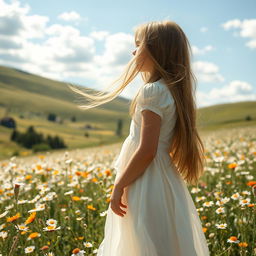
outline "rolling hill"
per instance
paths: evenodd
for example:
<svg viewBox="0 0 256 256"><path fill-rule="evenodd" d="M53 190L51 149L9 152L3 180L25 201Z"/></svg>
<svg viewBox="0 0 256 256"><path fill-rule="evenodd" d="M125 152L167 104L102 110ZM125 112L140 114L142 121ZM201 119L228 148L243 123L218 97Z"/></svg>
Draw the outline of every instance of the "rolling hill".
<svg viewBox="0 0 256 256"><path fill-rule="evenodd" d="M118 97L110 102L95 108L85 111L78 108L77 103L78 95L71 91L65 83L46 78L13 68L4 66L0 66L0 118L7 116L13 117L17 123L17 130L24 131L28 126L34 125L37 131L47 134L53 135L57 134L62 137L70 148L80 148L117 142L122 142L129 130L130 118L128 113L130 101L122 97ZM224 128L244 126L252 125L256 125L256 102L249 101L247 102L241 102L215 105L198 109L198 126L201 132L206 132ZM10 156L17 151L24 150L9 140L12 129L0 126L0 158ZM115 133L118 118L123 120L123 136L116 136ZM63 121L59 123L49 122L47 119L48 113L54 113ZM95 128L89 131L84 128L88 124ZM246 116L250 116L251 121L246 121ZM85 132L89 133L90 136L85 138ZM76 122L71 121L71 117L75 117Z"/></svg>

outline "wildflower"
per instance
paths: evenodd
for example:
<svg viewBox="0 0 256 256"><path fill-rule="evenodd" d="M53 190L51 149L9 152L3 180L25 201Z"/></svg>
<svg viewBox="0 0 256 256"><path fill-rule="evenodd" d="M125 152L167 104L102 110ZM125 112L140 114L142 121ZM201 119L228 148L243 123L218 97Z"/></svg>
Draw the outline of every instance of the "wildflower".
<svg viewBox="0 0 256 256"><path fill-rule="evenodd" d="M194 186L191 190L191 193L196 193L202 190L199 188L195 188Z"/></svg>
<svg viewBox="0 0 256 256"><path fill-rule="evenodd" d="M237 245L239 245L239 247L247 247L248 245L249 244L245 242L241 242Z"/></svg>
<svg viewBox="0 0 256 256"><path fill-rule="evenodd" d="M48 226L42 229L45 231L53 231L58 230L62 227L58 227L58 228L55 226Z"/></svg>
<svg viewBox="0 0 256 256"><path fill-rule="evenodd" d="M25 222L25 224L29 224L33 222L35 220L36 212L32 212Z"/></svg>
<svg viewBox="0 0 256 256"><path fill-rule="evenodd" d="M231 198L224 197L226 198L223 198L217 201L216 204L217 205L221 206L222 205L223 205L231 200L229 199Z"/></svg>
<svg viewBox="0 0 256 256"><path fill-rule="evenodd" d="M87 208L92 210L96 210L97 209L92 206L94 205L88 205Z"/></svg>
<svg viewBox="0 0 256 256"><path fill-rule="evenodd" d="M72 189L71 191L65 192L64 195L69 195L74 193L74 191Z"/></svg>
<svg viewBox="0 0 256 256"><path fill-rule="evenodd" d="M18 226L17 224L18 228L16 227L18 230L23 231L28 231L29 229L30 228L25 225L27 224L18 224Z"/></svg>
<svg viewBox="0 0 256 256"><path fill-rule="evenodd" d="M241 198L241 197L238 192L234 194L230 197L234 200L237 200Z"/></svg>
<svg viewBox="0 0 256 256"><path fill-rule="evenodd" d="M214 204L213 201L207 201L209 202L205 202L204 201L203 206L209 207L213 205Z"/></svg>
<svg viewBox="0 0 256 256"><path fill-rule="evenodd" d="M230 163L228 166L229 169L235 169L237 166L237 164L235 163Z"/></svg>
<svg viewBox="0 0 256 256"><path fill-rule="evenodd" d="M6 227L6 224L4 223L0 225L0 230L1 230Z"/></svg>
<svg viewBox="0 0 256 256"><path fill-rule="evenodd" d="M246 205L248 205L250 202L250 198L248 198L240 200L239 204L243 206Z"/></svg>
<svg viewBox="0 0 256 256"><path fill-rule="evenodd" d="M84 250L80 250L79 248L75 248L72 252L72 255L70 256L83 256L85 252Z"/></svg>
<svg viewBox="0 0 256 256"><path fill-rule="evenodd" d="M92 247L92 243L88 242L85 242L83 243L85 247L90 248L88 247Z"/></svg>
<svg viewBox="0 0 256 256"><path fill-rule="evenodd" d="M81 200L80 197L76 196L73 196L72 199L74 201L80 201Z"/></svg>
<svg viewBox="0 0 256 256"><path fill-rule="evenodd" d="M108 168L107 171L106 169L104 173L107 175L105 176L111 176L111 172Z"/></svg>
<svg viewBox="0 0 256 256"><path fill-rule="evenodd" d="M56 226L57 225L57 221L53 219L48 219L46 222L47 225L50 226Z"/></svg>
<svg viewBox="0 0 256 256"><path fill-rule="evenodd" d="M256 185L256 181L251 181L247 182L248 187L249 186L253 186Z"/></svg>
<svg viewBox="0 0 256 256"><path fill-rule="evenodd" d="M209 238L211 238L215 236L215 234L214 233L210 233L209 236Z"/></svg>
<svg viewBox="0 0 256 256"><path fill-rule="evenodd" d="M46 245L42 247L39 249L43 251L45 250L48 250L49 248L50 247Z"/></svg>
<svg viewBox="0 0 256 256"><path fill-rule="evenodd" d="M37 207L33 209L28 211L29 212L42 211L45 209L45 204L40 204L36 206Z"/></svg>
<svg viewBox="0 0 256 256"><path fill-rule="evenodd" d="M223 213L225 212L224 207L220 207L218 208L217 208L215 212L218 214Z"/></svg>
<svg viewBox="0 0 256 256"><path fill-rule="evenodd" d="M195 198L196 202L198 202L206 199L206 197L204 196L199 196L201 197L197 197Z"/></svg>
<svg viewBox="0 0 256 256"><path fill-rule="evenodd" d="M9 217L7 218L7 222L13 222L19 218L20 218L21 214L20 216L20 213L17 213L17 214L11 217Z"/></svg>
<svg viewBox="0 0 256 256"><path fill-rule="evenodd" d="M103 217L107 214L107 210L100 213L101 218L102 217Z"/></svg>
<svg viewBox="0 0 256 256"><path fill-rule="evenodd" d="M6 238L8 234L7 231L1 231L0 234L0 238L6 239L4 238Z"/></svg>
<svg viewBox="0 0 256 256"><path fill-rule="evenodd" d="M1 218L7 215L9 211L7 211L3 212L1 215L0 213L0 218Z"/></svg>
<svg viewBox="0 0 256 256"><path fill-rule="evenodd" d="M25 248L25 253L32 253L34 251L35 247L36 246L30 246Z"/></svg>
<svg viewBox="0 0 256 256"><path fill-rule="evenodd" d="M227 242L232 243L238 243L241 241L239 240L238 240L236 236L231 236L228 240L227 238Z"/></svg>
<svg viewBox="0 0 256 256"><path fill-rule="evenodd" d="M215 224L215 226L219 229L226 229L227 225L228 224L224 223L222 224Z"/></svg>
<svg viewBox="0 0 256 256"><path fill-rule="evenodd" d="M30 240L41 236L41 234L37 232L35 232L31 233L28 237L27 240Z"/></svg>

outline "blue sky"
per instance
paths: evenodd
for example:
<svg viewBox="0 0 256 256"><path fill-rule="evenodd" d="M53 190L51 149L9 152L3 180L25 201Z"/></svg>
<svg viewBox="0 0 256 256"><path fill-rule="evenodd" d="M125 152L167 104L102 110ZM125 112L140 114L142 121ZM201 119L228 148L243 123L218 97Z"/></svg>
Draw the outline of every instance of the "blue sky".
<svg viewBox="0 0 256 256"><path fill-rule="evenodd" d="M115 1L85 1L80 0L72 1L23 1L6 1L0 0L0 7L5 7L0 16L0 33L0 64L18 67L34 73L55 79L82 84L99 89L119 75L128 60L133 49L133 27L137 25L148 21L168 19L173 20L181 26L193 47L193 66L198 79L197 94L198 107L222 103L249 100L256 100L255 68L256 64L256 4L255 0L241 1L234 0L216 1L201 0L189 1ZM140 81L138 80L120 95L131 99ZM14 47L7 46L7 42Z"/></svg>

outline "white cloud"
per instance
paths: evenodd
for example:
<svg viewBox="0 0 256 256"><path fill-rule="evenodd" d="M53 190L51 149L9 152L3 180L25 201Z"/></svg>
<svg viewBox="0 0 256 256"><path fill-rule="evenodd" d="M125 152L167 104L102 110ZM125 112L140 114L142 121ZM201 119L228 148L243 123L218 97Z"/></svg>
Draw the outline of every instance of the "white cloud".
<svg viewBox="0 0 256 256"><path fill-rule="evenodd" d="M99 55L95 56L95 61L99 64L104 65L102 64L109 65L124 65L129 61L132 56L132 50L134 46L134 42L133 44L134 39L132 35L120 32L120 33L113 34L106 37L105 44L105 50L103 55Z"/></svg>
<svg viewBox="0 0 256 256"><path fill-rule="evenodd" d="M252 49L256 49L256 19L244 19L243 21L238 19L232 19L234 20L230 20L220 25L226 30L234 29L238 29L239 30L238 34L236 33L235 35L239 35L240 37L249 38L249 40L246 44L246 46Z"/></svg>
<svg viewBox="0 0 256 256"><path fill-rule="evenodd" d="M256 100L256 94L253 90L253 86L250 84L246 82L237 80L234 80L220 88L213 88L208 92L204 92L198 91L197 94L197 98L200 107L205 106L209 106L215 104L224 103L228 103L241 101L245 101Z"/></svg>
<svg viewBox="0 0 256 256"><path fill-rule="evenodd" d="M47 26L48 17L29 14L30 8L28 5L22 7L18 1L11 4L7 4L0 0L1 14L0 31L2 32L0 38L0 64L12 66L26 70L33 73L55 79L62 80L81 77L87 80L92 80L94 85L99 87L108 82L111 82L119 76L130 57L133 45L133 39L132 35L123 33L111 34L107 31L93 31L88 35L82 35L78 29L72 26L66 26L58 24ZM95 40L101 40L104 47L103 53L96 55L96 49ZM39 38L35 43L31 38Z"/></svg>
<svg viewBox="0 0 256 256"><path fill-rule="evenodd" d="M74 11L69 11L71 12L66 12L62 13L57 17L60 19L66 21L79 21L81 18L80 14Z"/></svg>
<svg viewBox="0 0 256 256"><path fill-rule="evenodd" d="M109 34L109 32L107 31L93 31L88 35L91 37L97 40L101 41L105 39Z"/></svg>
<svg viewBox="0 0 256 256"><path fill-rule="evenodd" d="M208 31L208 28L206 27L202 27L201 26L200 31L203 33Z"/></svg>
<svg viewBox="0 0 256 256"><path fill-rule="evenodd" d="M213 46L209 45L206 46L202 48L201 49L196 46L192 46L192 50L193 54L198 55L202 55L208 52L213 50L214 48Z"/></svg>
<svg viewBox="0 0 256 256"><path fill-rule="evenodd" d="M28 15L29 10L30 12L30 8L27 4L25 7L21 7L19 2L15 1L10 4L6 4L4 1L0 0L0 10L1 8L0 17L0 32L2 36L6 35L7 36L14 36L18 37L19 36L23 38L40 38L44 37L44 33L47 23L50 19L46 16L34 15Z"/></svg>
<svg viewBox="0 0 256 256"><path fill-rule="evenodd" d="M222 82L225 80L223 76L219 73L219 67L215 64L210 62L202 61L196 61L192 63L192 68L198 80L202 82L208 82L206 83L217 82Z"/></svg>

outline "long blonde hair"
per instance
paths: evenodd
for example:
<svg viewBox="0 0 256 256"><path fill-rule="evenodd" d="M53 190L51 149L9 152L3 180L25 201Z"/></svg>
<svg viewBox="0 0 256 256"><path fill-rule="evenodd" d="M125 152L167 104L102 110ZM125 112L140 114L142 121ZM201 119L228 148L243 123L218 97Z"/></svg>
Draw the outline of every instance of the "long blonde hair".
<svg viewBox="0 0 256 256"><path fill-rule="evenodd" d="M154 67L154 72L150 73L140 71L144 61L141 54L136 54L127 64L124 71L119 78L108 86L112 88L115 83L119 83L118 88L111 92L106 93L102 92L97 92L93 95L85 92L79 89L69 85L70 89L92 101L85 105L80 105L79 108L86 109L101 105L114 99L140 72L145 84L150 83L162 78L169 89L174 99L177 113L177 118L170 146L170 156L177 169L183 178L188 184L197 185L200 177L203 174L205 161L204 152L204 145L198 133L196 125L196 115L197 111L195 101L196 79L192 71L190 61L190 56L192 53L190 44L185 34L178 24L173 21L166 20L164 21L154 21L139 25L135 29L135 42L139 36L140 46L153 63ZM129 115L132 117L135 111L138 93L131 102L129 111Z"/></svg>

